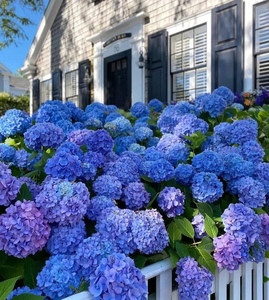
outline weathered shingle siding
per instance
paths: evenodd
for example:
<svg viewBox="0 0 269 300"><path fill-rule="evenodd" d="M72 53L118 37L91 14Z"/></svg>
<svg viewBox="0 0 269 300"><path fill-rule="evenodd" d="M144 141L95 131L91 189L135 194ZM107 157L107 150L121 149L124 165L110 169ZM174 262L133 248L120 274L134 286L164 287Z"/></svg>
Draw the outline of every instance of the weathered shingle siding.
<svg viewBox="0 0 269 300"><path fill-rule="evenodd" d="M74 0L64 0L62 5L51 29L46 39L37 61L38 71L37 76L42 76L59 67L63 67L90 57L93 55L92 45L88 40L89 37L102 31L108 29L125 20L135 15L141 11L145 11L149 17L149 22L144 25L144 31L146 36L154 32L180 22L185 19L198 14L204 11L211 9L215 6L229 2L231 0L168 0L164 1L158 0L105 0L96 5L92 1Z"/></svg>

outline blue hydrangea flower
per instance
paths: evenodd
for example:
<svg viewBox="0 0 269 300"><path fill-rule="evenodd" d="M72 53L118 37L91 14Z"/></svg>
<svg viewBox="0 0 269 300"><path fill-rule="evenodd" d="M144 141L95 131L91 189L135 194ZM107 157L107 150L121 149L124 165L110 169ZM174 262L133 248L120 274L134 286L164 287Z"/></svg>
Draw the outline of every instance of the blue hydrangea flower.
<svg viewBox="0 0 269 300"><path fill-rule="evenodd" d="M158 127L162 133L173 133L173 131L176 125L177 125L180 118L183 113L177 106L173 105L169 105L163 110L157 121L157 125Z"/></svg>
<svg viewBox="0 0 269 300"><path fill-rule="evenodd" d="M75 103L71 101L66 101L64 104L65 107L67 107L71 115L71 119L75 122L81 122L82 120L83 114L83 110L75 105Z"/></svg>
<svg viewBox="0 0 269 300"><path fill-rule="evenodd" d="M81 162L78 157L77 155L73 155L67 152L60 150L62 151L57 151L53 157L47 160L44 170L47 175L50 175L55 178L68 179L69 181L73 181L75 180L82 175L82 167Z"/></svg>
<svg viewBox="0 0 269 300"><path fill-rule="evenodd" d="M20 258L24 258L31 254L34 254L45 246L50 234L50 228L47 221L44 217L43 213L38 209L33 201L28 201L24 200L23 202L19 201L15 202L15 204L8 207L5 214L0 215L0 250L2 250L9 255Z"/></svg>
<svg viewBox="0 0 269 300"><path fill-rule="evenodd" d="M232 143L230 139L231 127L232 125L229 123L225 122L221 122L221 123L217 125L214 127L213 144L217 145L222 144L226 146L231 145L232 145Z"/></svg>
<svg viewBox="0 0 269 300"><path fill-rule="evenodd" d="M156 147L159 141L159 138L154 136L153 137L147 140L146 146L149 147Z"/></svg>
<svg viewBox="0 0 269 300"><path fill-rule="evenodd" d="M98 152L88 151L83 155L82 162L86 163L85 162L93 164L96 168L102 168L104 166L105 162L105 157L102 153Z"/></svg>
<svg viewBox="0 0 269 300"><path fill-rule="evenodd" d="M257 121L254 121L256 120L249 118L251 119L242 120L238 120L232 123L230 129L229 135L230 135L231 144L238 144L240 145L251 140L256 140L258 136L258 126Z"/></svg>
<svg viewBox="0 0 269 300"><path fill-rule="evenodd" d="M75 129L71 121L69 120L60 120L55 123L55 125L56 125L61 128L66 135L67 135L71 132L75 130Z"/></svg>
<svg viewBox="0 0 269 300"><path fill-rule="evenodd" d="M103 125L102 121L99 120L95 118L89 118L84 121L85 126L89 129L94 129L94 130L98 129L102 129L103 127Z"/></svg>
<svg viewBox="0 0 269 300"><path fill-rule="evenodd" d="M207 122L201 119L196 117L194 114L189 113L183 115L179 117L178 122L173 131L174 134L179 137L185 136L189 136L196 132L201 131L204 135L208 130L209 126Z"/></svg>
<svg viewBox="0 0 269 300"><path fill-rule="evenodd" d="M114 149L115 153L119 155L124 152L128 150L131 144L136 143L136 140L134 136L118 136L114 141L115 146Z"/></svg>
<svg viewBox="0 0 269 300"><path fill-rule="evenodd" d="M131 151L126 151L120 155L122 156L120 157L127 157L131 159L137 166L139 168L143 160L142 156L139 154L135 153Z"/></svg>
<svg viewBox="0 0 269 300"><path fill-rule="evenodd" d="M79 265L80 270L80 274L83 276L84 280L88 281L90 276L96 269L100 263L103 258L114 253L119 251L114 241L109 238L105 238L98 233L96 233L83 240L78 246L74 255L76 263Z"/></svg>
<svg viewBox="0 0 269 300"><path fill-rule="evenodd" d="M153 136L153 132L150 128L143 126L142 126L135 129L134 134L134 138L135 136L136 140L140 142L148 139L152 137Z"/></svg>
<svg viewBox="0 0 269 300"><path fill-rule="evenodd" d="M253 245L256 239L258 238L262 228L261 225L261 220L257 214L250 208L240 203L230 204L227 209L226 208L221 216L223 221L224 227L225 232L226 232L245 241L249 246Z"/></svg>
<svg viewBox="0 0 269 300"><path fill-rule="evenodd" d="M242 156L245 160L253 162L255 164L261 163L263 160L265 153L264 149L263 148L258 141L252 140L251 140L244 143L238 147L240 155L242 155Z"/></svg>
<svg viewBox="0 0 269 300"><path fill-rule="evenodd" d="M91 220L97 220L97 219L102 211L103 210L109 207L113 207L116 205L114 200L108 197L104 196L96 196L91 198L89 204L87 208L87 217Z"/></svg>
<svg viewBox="0 0 269 300"><path fill-rule="evenodd" d="M256 240L254 244L254 245L251 246L249 252L250 252L251 260L257 263L264 262L265 258L266 247L264 242L260 240Z"/></svg>
<svg viewBox="0 0 269 300"><path fill-rule="evenodd" d="M166 214L169 218L178 216L184 213L185 196L180 189L173 187L165 187L159 194L158 199L157 197L157 202L159 206Z"/></svg>
<svg viewBox="0 0 269 300"><path fill-rule="evenodd" d="M175 170L175 174L174 176L175 180L181 184L189 186L191 184L193 176L196 174L195 170L193 166L188 164L178 164L178 165Z"/></svg>
<svg viewBox="0 0 269 300"><path fill-rule="evenodd" d="M0 205L7 206L15 199L20 189L21 185L20 181L15 177L11 175L11 171L10 170L6 171L4 167L2 167L1 170L2 171L0 175Z"/></svg>
<svg viewBox="0 0 269 300"><path fill-rule="evenodd" d="M123 117L122 116L119 112L114 112L112 113L111 113L106 117L105 122L106 123L110 122L114 120L119 117Z"/></svg>
<svg viewBox="0 0 269 300"><path fill-rule="evenodd" d="M89 118L95 118L99 120L103 123L104 123L105 119L109 113L109 111L106 105L98 102L94 102L86 106L84 116L83 115L84 121L88 119Z"/></svg>
<svg viewBox="0 0 269 300"><path fill-rule="evenodd" d="M191 190L194 198L199 202L203 202L210 203L217 201L223 194L223 185L222 183L214 173L206 172L201 172L195 174L192 180Z"/></svg>
<svg viewBox="0 0 269 300"><path fill-rule="evenodd" d="M0 143L0 160L7 163L12 162L13 159L15 155L16 151L17 150L13 147L3 143Z"/></svg>
<svg viewBox="0 0 269 300"><path fill-rule="evenodd" d="M147 161L154 161L160 159L165 159L165 153L161 150L160 150L156 147L149 147L151 148L146 148L144 155L144 160Z"/></svg>
<svg viewBox="0 0 269 300"><path fill-rule="evenodd" d="M21 149L16 151L14 156L13 159L13 164L17 167L22 169L27 168L30 166L30 159L31 153L27 152L25 149Z"/></svg>
<svg viewBox="0 0 269 300"><path fill-rule="evenodd" d="M115 138L118 136L125 135L127 135L131 133L133 129L131 124L129 120L126 118L122 116L121 116L105 124L104 127L114 139Z"/></svg>
<svg viewBox="0 0 269 300"><path fill-rule="evenodd" d="M83 155L83 152L78 145L72 142L65 141L57 148L57 152L64 151L66 153L67 153L78 156L79 159L81 159Z"/></svg>
<svg viewBox="0 0 269 300"><path fill-rule="evenodd" d="M153 99L152 99L148 102L148 106L150 109L150 111L159 112L161 112L163 110L164 106L164 104L159 100L155 98Z"/></svg>
<svg viewBox="0 0 269 300"><path fill-rule="evenodd" d="M148 177L155 182L159 183L157 182L167 181L173 178L174 176L174 167L167 160L163 159L157 159L154 161L145 161L141 164L140 168L141 174Z"/></svg>
<svg viewBox="0 0 269 300"><path fill-rule="evenodd" d="M262 242L264 242L266 250L269 250L269 215L267 214L261 214L259 216L261 220L261 225L262 229L259 237Z"/></svg>
<svg viewBox="0 0 269 300"><path fill-rule="evenodd" d="M194 168L196 172L209 172L217 174L215 175L220 175L223 171L224 167L222 162L221 157L217 152L209 150L206 150L194 156L192 160L192 165Z"/></svg>
<svg viewBox="0 0 269 300"><path fill-rule="evenodd" d="M221 86L219 87L212 92L212 94L216 94L222 97L227 102L227 106L231 106L232 105L234 101L234 97L235 97L233 92L228 88L224 86Z"/></svg>
<svg viewBox="0 0 269 300"><path fill-rule="evenodd" d="M194 104L187 101L180 101L175 104L175 106L176 110L181 112L181 114L193 114L198 117L199 117L200 113L200 111Z"/></svg>
<svg viewBox="0 0 269 300"><path fill-rule="evenodd" d="M99 196L105 196L114 199L120 199L122 192L122 185L118 178L116 176L106 175L102 175L98 177L97 177L95 181L93 183L93 189L95 193Z"/></svg>
<svg viewBox="0 0 269 300"><path fill-rule="evenodd" d="M106 130L102 129L94 131L90 134L86 140L86 144L88 151L97 152L103 154L104 156L110 152L112 151L114 144L113 140L110 136Z"/></svg>
<svg viewBox="0 0 269 300"><path fill-rule="evenodd" d="M126 299L147 300L147 286L145 278L140 269L135 266L134 261L130 258L121 253L116 253L108 256L104 258L100 261L100 264L95 271L90 277L90 283L89 292L93 295L95 299Z"/></svg>
<svg viewBox="0 0 269 300"><path fill-rule="evenodd" d="M85 237L86 239L86 231L85 224L83 221L79 221L79 222L71 226L70 225L64 226L60 226L54 225L51 229L51 233L46 245L46 248L49 253L53 255L60 254L74 254L77 250L78 245L82 242Z"/></svg>
<svg viewBox="0 0 269 300"><path fill-rule="evenodd" d="M168 233L165 227L164 221L160 213L155 209L148 209L146 210L142 210L137 212L133 221L132 228L133 239L137 249L142 253L146 254L150 254L159 253L167 247L169 242L169 238Z"/></svg>
<svg viewBox="0 0 269 300"><path fill-rule="evenodd" d="M269 192L269 180L268 176L269 168L269 163L263 162L255 165L255 170L253 176L253 177L261 182L264 186L267 195Z"/></svg>
<svg viewBox="0 0 269 300"><path fill-rule="evenodd" d="M47 261L45 265L41 271L37 276L37 286L41 289L44 294L54 300L60 300L73 294L74 292L73 288L78 289L82 279L79 270L78 266L75 261L73 256L69 255L60 254L51 256Z"/></svg>
<svg viewBox="0 0 269 300"><path fill-rule="evenodd" d="M138 154L142 154L140 155L144 154L146 147L141 145L137 143L134 143L130 145L128 149L128 151L133 152Z"/></svg>
<svg viewBox="0 0 269 300"><path fill-rule="evenodd" d="M201 213L199 213L193 217L192 222L194 229L195 233L195 237L201 239L205 236L207 235L205 230L204 217Z"/></svg>
<svg viewBox="0 0 269 300"><path fill-rule="evenodd" d="M80 221L86 214L90 195L88 189L84 183L78 182L73 183L63 179L49 178L43 182L43 188L41 192L37 195L35 200L37 205L44 214L47 220L51 223L59 223L59 225L73 225Z"/></svg>
<svg viewBox="0 0 269 300"><path fill-rule="evenodd" d="M150 111L149 107L145 104L141 102L137 102L135 103L134 103L130 109L130 112L132 116L138 118L142 117L147 116L149 115Z"/></svg>
<svg viewBox="0 0 269 300"><path fill-rule="evenodd" d="M201 110L201 111L208 112L210 116L214 118L219 116L223 113L227 106L227 103L225 99L217 94L218 93L214 93L210 94L205 94L200 96L195 100L195 104L197 108Z"/></svg>
<svg viewBox="0 0 269 300"><path fill-rule="evenodd" d="M61 128L57 126L52 123L38 123L28 129L24 134L24 140L25 144L29 149L34 150L40 150L44 147L49 148L56 148L61 145L65 138L65 135Z"/></svg>
<svg viewBox="0 0 269 300"><path fill-rule="evenodd" d="M123 191L121 199L125 203L126 207L133 210L137 210L144 207L149 203L150 199L150 193L147 192L143 183L141 182L133 182L126 185L123 189Z"/></svg>
<svg viewBox="0 0 269 300"><path fill-rule="evenodd" d="M244 240L229 233L226 233L222 235L213 239L214 251L213 256L217 263L217 266L222 269L226 269L231 272L238 269L241 264L245 263L250 260L249 252L249 248L248 244Z"/></svg>
<svg viewBox="0 0 269 300"><path fill-rule="evenodd" d="M243 111L244 110L244 106L242 104L238 103L233 103L231 106L231 107L236 109L240 111Z"/></svg>
<svg viewBox="0 0 269 300"><path fill-rule="evenodd" d="M251 177L247 176L243 177L241 177L229 183L228 187L231 191L233 194L237 194L239 202L251 208L262 208L263 206L266 202L266 193L264 187L264 186L260 181L256 180Z"/></svg>
<svg viewBox="0 0 269 300"><path fill-rule="evenodd" d="M47 122L56 124L59 120L71 120L71 113L69 108L62 103L62 101L58 100L48 100L40 107L36 114L35 119L37 123L42 123Z"/></svg>
<svg viewBox="0 0 269 300"><path fill-rule="evenodd" d="M105 174L110 175L114 177L117 177L118 179L122 184L122 185L126 185L132 182L136 182L140 181L139 172L138 166L136 164L131 158L127 157L120 157L118 160L113 163L110 164L106 170Z"/></svg>
<svg viewBox="0 0 269 300"><path fill-rule="evenodd" d="M135 212L131 210L127 209L120 209L116 207L111 207L107 208L100 213L96 225L96 230L101 236L114 242L121 252L126 254L130 254L134 252L137 248L136 244L133 237L133 223L136 216ZM140 230L141 233L141 227Z"/></svg>
<svg viewBox="0 0 269 300"><path fill-rule="evenodd" d="M90 143L88 141L94 132L95 131L91 130L84 128L86 129L80 129L72 131L68 136L67 141L72 142L79 146L83 146Z"/></svg>
<svg viewBox="0 0 269 300"><path fill-rule="evenodd" d="M199 266L197 262L193 258L189 257L181 258L177 264L176 271L177 278L175 279L178 284L178 288L179 296L181 300L207 300L211 292L211 288L214 280L214 276L205 268Z"/></svg>
<svg viewBox="0 0 269 300"><path fill-rule="evenodd" d="M8 295L7 300L10 300L14 298L12 297L18 296L24 294L28 294L41 296L42 295L42 291L40 289L36 288L32 289L27 286L22 286L24 287L19 287L14 290Z"/></svg>
<svg viewBox="0 0 269 300"><path fill-rule="evenodd" d="M0 134L6 137L12 136L18 134L23 134L31 125L31 118L26 112L16 109L9 109L4 115L0 117Z"/></svg>

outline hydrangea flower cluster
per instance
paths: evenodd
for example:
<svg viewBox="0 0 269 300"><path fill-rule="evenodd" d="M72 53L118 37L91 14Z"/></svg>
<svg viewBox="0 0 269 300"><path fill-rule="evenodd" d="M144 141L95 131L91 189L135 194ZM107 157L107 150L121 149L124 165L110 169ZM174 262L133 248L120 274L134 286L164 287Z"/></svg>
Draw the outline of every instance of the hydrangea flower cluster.
<svg viewBox="0 0 269 300"><path fill-rule="evenodd" d="M5 214L0 215L0 250L4 251L8 254L20 258L25 258L30 254L34 254L45 246L49 237L50 232L50 228L47 221L41 211L38 209L33 201L28 201L24 200L23 202L17 201L14 205L10 205L6 210Z"/></svg>
<svg viewBox="0 0 269 300"><path fill-rule="evenodd" d="M13 159L16 153L16 149L13 147L3 143L0 143L0 159L4 162L8 162L6 163L12 162Z"/></svg>
<svg viewBox="0 0 269 300"><path fill-rule="evenodd" d="M201 239L205 236L206 236L206 234L204 222L204 216L200 213L199 213L193 217L192 223L194 226L195 234L196 238Z"/></svg>
<svg viewBox="0 0 269 300"><path fill-rule="evenodd" d="M7 206L15 199L21 187L21 183L20 182L16 177L11 175L11 171L6 171L4 167L0 175L0 205Z"/></svg>
<svg viewBox="0 0 269 300"><path fill-rule="evenodd" d="M176 280L179 286L179 296L181 300L207 300L210 293L213 282L214 277L208 270L203 267L200 267L194 259L190 257L186 257L179 260L177 264L176 271L176 276L177 274Z"/></svg>
<svg viewBox="0 0 269 300"><path fill-rule="evenodd" d="M40 289L36 288L32 289L27 286L22 286L24 287L18 287L18 288L14 290L8 295L7 300L11 300L12 299L16 296L18 296L24 294L28 294L41 296L42 295L42 291Z"/></svg>
<svg viewBox="0 0 269 300"><path fill-rule="evenodd" d="M91 198L89 204L87 208L87 217L91 220L97 220L99 216L102 211L103 210L109 207L113 207L116 205L114 200L108 197L104 196L96 196Z"/></svg>
<svg viewBox="0 0 269 300"><path fill-rule="evenodd" d="M134 210L140 209L144 207L149 203L150 199L150 193L147 192L143 183L141 182L132 182L123 188L123 191L121 199L123 200L127 208Z"/></svg>
<svg viewBox="0 0 269 300"><path fill-rule="evenodd" d="M105 196L114 199L120 199L122 192L122 185L121 183L116 176L106 175L101 175L94 181L93 185L93 189L95 193L99 196Z"/></svg>

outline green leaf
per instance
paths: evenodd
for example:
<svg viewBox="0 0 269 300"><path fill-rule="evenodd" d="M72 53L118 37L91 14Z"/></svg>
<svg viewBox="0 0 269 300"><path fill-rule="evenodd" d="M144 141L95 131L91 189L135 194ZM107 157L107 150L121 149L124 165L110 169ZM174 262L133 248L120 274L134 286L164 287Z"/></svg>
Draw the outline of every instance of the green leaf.
<svg viewBox="0 0 269 300"><path fill-rule="evenodd" d="M176 251L179 257L182 258L190 255L189 249L188 246L182 243L178 243L180 242L176 243Z"/></svg>
<svg viewBox="0 0 269 300"><path fill-rule="evenodd" d="M267 138L269 137L269 124L268 124L262 128L261 132L264 133Z"/></svg>
<svg viewBox="0 0 269 300"><path fill-rule="evenodd" d="M265 257L268 258L269 258L269 251L266 251L265 253Z"/></svg>
<svg viewBox="0 0 269 300"><path fill-rule="evenodd" d="M191 223L187 218L183 217L179 217L175 218L176 225L177 225L181 233L186 236L190 238L194 238L194 229Z"/></svg>
<svg viewBox="0 0 269 300"><path fill-rule="evenodd" d="M265 276L263 276L263 283L269 282L269 278Z"/></svg>
<svg viewBox="0 0 269 300"><path fill-rule="evenodd" d="M200 213L204 216L207 214L208 216L213 217L213 210L211 206L207 203L196 203L196 205Z"/></svg>
<svg viewBox="0 0 269 300"><path fill-rule="evenodd" d="M24 272L24 284L27 286L31 288L35 288L36 286L36 279L37 275L42 269L45 264L45 258L42 262L42 260L35 261L29 257L25 259Z"/></svg>
<svg viewBox="0 0 269 300"><path fill-rule="evenodd" d="M16 283L19 278L20 280L20 276L16 276L18 277L11 278L4 281L0 282L0 300L6 300L7 297L11 292L13 290Z"/></svg>
<svg viewBox="0 0 269 300"><path fill-rule="evenodd" d="M204 236L200 244L198 244L198 248L202 250L204 250L210 253L211 252L214 250L213 242L209 237L205 236L205 238Z"/></svg>
<svg viewBox="0 0 269 300"><path fill-rule="evenodd" d="M45 296L40 296L27 293L23 294L22 294L18 296L12 298L12 300L42 300L46 298Z"/></svg>
<svg viewBox="0 0 269 300"><path fill-rule="evenodd" d="M24 276L24 266L25 260L19 259L15 257L9 256L8 256L4 262L1 262L0 269L0 273L4 278L5 279L9 279L15 277L19 277L23 278Z"/></svg>
<svg viewBox="0 0 269 300"><path fill-rule="evenodd" d="M26 183L24 183L21 187L19 192L16 198L18 200L24 200L22 199L28 200L32 200L32 198L33 198L31 193Z"/></svg>
<svg viewBox="0 0 269 300"><path fill-rule="evenodd" d="M198 248L199 254L198 263L206 268L214 275L215 275L216 268L217 266L216 262L211 254L210 255L207 251Z"/></svg>
<svg viewBox="0 0 269 300"><path fill-rule="evenodd" d="M142 269L145 265L147 261L148 258L146 256L142 255L137 255L134 257L134 261L137 268Z"/></svg>
<svg viewBox="0 0 269 300"><path fill-rule="evenodd" d="M174 245L176 241L180 241L182 236L181 237L181 233L178 227L174 221L173 221L168 225L167 230L169 235L170 241L173 247L174 247Z"/></svg>
<svg viewBox="0 0 269 300"><path fill-rule="evenodd" d="M177 253L176 253L171 249L168 250L171 261L172 261L173 267L176 267L177 262L179 261L179 257L178 257Z"/></svg>
<svg viewBox="0 0 269 300"><path fill-rule="evenodd" d="M211 218L206 214L205 216L205 220L204 224L206 232L211 238L215 238L216 237L218 233L218 229L213 219Z"/></svg>

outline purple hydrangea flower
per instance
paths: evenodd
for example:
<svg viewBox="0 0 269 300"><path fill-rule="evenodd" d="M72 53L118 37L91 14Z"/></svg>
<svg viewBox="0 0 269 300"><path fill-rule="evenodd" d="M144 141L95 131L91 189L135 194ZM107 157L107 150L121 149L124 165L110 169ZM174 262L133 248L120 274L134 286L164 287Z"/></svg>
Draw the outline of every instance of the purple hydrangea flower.
<svg viewBox="0 0 269 300"><path fill-rule="evenodd" d="M86 146L87 142L89 145L88 141L93 133L95 131L84 128L86 129L78 129L71 132L68 136L67 141L71 142L79 146Z"/></svg>
<svg viewBox="0 0 269 300"><path fill-rule="evenodd" d="M16 149L13 147L3 143L0 143L0 160L4 161L2 162L8 162L6 163L12 162L16 153Z"/></svg>
<svg viewBox="0 0 269 300"><path fill-rule="evenodd" d="M58 226L56 225L52 226L52 228L50 236L46 245L46 248L50 254L54 255L59 254L74 254L77 250L78 245L82 242L85 237L86 239L86 231L85 224L83 221L79 221L79 222L71 226L70 225L64 226Z"/></svg>
<svg viewBox="0 0 269 300"><path fill-rule="evenodd" d="M102 236L98 233L96 233L91 236L83 240L78 246L76 250L75 257L76 262L79 266L80 272L84 279L88 281L90 276L96 269L100 263L103 258L116 252L118 252L118 249L115 243L110 238L106 238Z"/></svg>
<svg viewBox="0 0 269 300"><path fill-rule="evenodd" d="M11 175L11 173L9 169L8 170L8 171L3 170L0 175L0 205L7 206L15 199L20 189L21 185L21 184L17 178Z"/></svg>
<svg viewBox="0 0 269 300"><path fill-rule="evenodd" d="M120 253L116 253L108 256L104 258L100 261L100 264L95 271L90 277L90 283L89 292L93 295L95 299L126 299L147 300L147 286L145 278L140 269L136 268L134 262L131 258L124 255Z"/></svg>
<svg viewBox="0 0 269 300"><path fill-rule="evenodd" d="M135 128L134 134L134 138L135 136L136 140L140 142L148 139L152 137L153 136L153 132L150 128L143 126L141 126L136 129Z"/></svg>
<svg viewBox="0 0 269 300"><path fill-rule="evenodd" d="M268 193L269 195L269 180L268 176L269 172L269 163L263 162L255 165L254 175L253 173L254 178L260 181L264 186L267 195Z"/></svg>
<svg viewBox="0 0 269 300"><path fill-rule="evenodd" d="M32 199L30 200L35 199L35 198L40 192L42 188L40 188L42 187L35 182L35 181L28 177L24 176L17 178L20 183L21 187L25 183L30 192L32 196Z"/></svg>
<svg viewBox="0 0 269 300"><path fill-rule="evenodd" d="M28 201L24 200L23 202L17 201L14 205L10 205L6 210L5 214L0 215L0 250L2 250L9 255L20 258L24 258L31 254L35 254L39 250L43 249L49 237L50 232L50 228L41 211L38 209L33 201Z"/></svg>
<svg viewBox="0 0 269 300"><path fill-rule="evenodd" d="M96 152L100 153L105 156L106 155L110 152L112 151L114 144L113 140L110 136L106 130L102 129L94 131L90 134L86 140L86 144L88 151Z"/></svg>
<svg viewBox="0 0 269 300"><path fill-rule="evenodd" d="M152 99L148 102L148 106L150 109L150 111L157 112L161 112L163 110L164 106L164 104L159 100L155 98L153 99Z"/></svg>
<svg viewBox="0 0 269 300"><path fill-rule="evenodd" d="M157 201L159 206L166 214L169 218L178 216L184 213L185 196L180 189L173 187L165 187L159 194Z"/></svg>
<svg viewBox="0 0 269 300"><path fill-rule="evenodd" d="M123 192L122 195L121 200L125 202L126 207L133 210L136 210L144 207L149 203L150 199L150 193L147 192L143 183L141 182L132 182L123 188Z"/></svg>
<svg viewBox="0 0 269 300"><path fill-rule="evenodd" d="M206 150L194 156L192 160L192 165L194 168L196 172L209 172L214 173L218 176L222 173L224 168L223 163L221 159L221 157L217 152L209 150Z"/></svg>
<svg viewBox="0 0 269 300"><path fill-rule="evenodd" d="M91 198L87 209L87 217L91 220L97 220L99 216L102 211L103 210L109 207L113 207L116 205L115 202L115 201L108 197L104 196L96 196Z"/></svg>
<svg viewBox="0 0 269 300"><path fill-rule="evenodd" d="M260 217L250 208L240 203L230 204L227 209L226 208L221 216L223 220L224 228L225 232L226 232L245 241L249 246L253 245L255 241L259 236L262 230Z"/></svg>
<svg viewBox="0 0 269 300"><path fill-rule="evenodd" d="M201 173L196 173L193 178L191 188L193 195L194 198L199 202L204 202L211 203L217 201L223 194L223 185L216 175L216 174L208 172L199 172Z"/></svg>
<svg viewBox="0 0 269 300"><path fill-rule="evenodd" d="M146 254L150 254L159 253L167 247L169 242L169 238L168 233L165 227L164 221L160 213L155 209L146 209L148 210L138 211L135 215L132 225L132 229L133 239L137 249L142 253Z"/></svg>
<svg viewBox="0 0 269 300"><path fill-rule="evenodd" d="M47 261L45 265L41 271L37 276L37 286L41 289L44 294L54 300L60 300L73 294L74 293L74 289L78 289L82 279L79 270L78 266L74 259L74 256L61 254L51 256Z"/></svg>
<svg viewBox="0 0 269 300"><path fill-rule="evenodd" d="M181 300L207 300L210 294L212 285L214 280L214 276L204 267L199 267L198 263L194 259L190 257L186 257L179 260L177 264L176 271L176 281L178 285L179 296Z"/></svg>
<svg viewBox="0 0 269 300"><path fill-rule="evenodd" d="M222 97L226 101L228 106L230 106L232 105L234 101L234 97L235 97L233 92L228 88L224 86L221 86L219 87L212 92L212 94L216 94Z"/></svg>
<svg viewBox="0 0 269 300"><path fill-rule="evenodd" d="M251 177L247 176L243 177L241 177L231 182L228 186L232 193L238 195L238 200L243 204L251 208L261 208L266 202L266 193L264 187L264 186L260 181L256 180Z"/></svg>
<svg viewBox="0 0 269 300"><path fill-rule="evenodd" d="M82 175L82 165L77 155L74 155L65 151L61 150L62 151L56 151L55 155L51 158L47 160L44 170L47 175L50 175L55 178L68 179L69 181L73 181L75 180Z"/></svg>
<svg viewBox="0 0 269 300"><path fill-rule="evenodd" d="M42 291L40 289L36 288L32 289L27 286L22 286L24 287L19 287L14 290L8 295L7 300L11 300L12 299L16 296L18 296L24 294L28 294L41 296L42 295Z"/></svg>
<svg viewBox="0 0 269 300"><path fill-rule="evenodd" d="M237 237L229 233L226 233L222 235L213 239L214 251L213 256L217 263L217 266L222 269L226 269L230 272L238 269L241 264L245 263L250 260L249 251L249 247L245 240L239 237Z"/></svg>
<svg viewBox="0 0 269 300"><path fill-rule="evenodd" d="M171 163L164 159L157 159L154 161L145 161L142 163L140 168L141 174L148 177L155 182L159 183L157 182L167 181L173 178L174 176L174 168Z"/></svg>
<svg viewBox="0 0 269 300"><path fill-rule="evenodd" d="M132 116L138 118L142 117L147 116L149 115L150 111L149 107L145 104L141 102L137 102L135 103L134 103L130 109L130 112Z"/></svg>
<svg viewBox="0 0 269 300"><path fill-rule="evenodd" d="M198 214L194 216L192 220L192 224L194 225L195 235L196 238L202 239L206 234L204 222L204 216L200 213L198 213Z"/></svg>
<svg viewBox="0 0 269 300"><path fill-rule="evenodd" d="M105 162L105 157L102 153L98 152L88 151L83 155L82 162L85 163L89 163L93 164L96 168L102 168L104 166Z"/></svg>
<svg viewBox="0 0 269 300"><path fill-rule="evenodd" d="M121 196L122 192L122 185L118 178L116 176L106 175L102 175L98 177L97 177L93 184L93 189L95 193L99 196L106 196L110 198L118 200Z"/></svg>
<svg viewBox="0 0 269 300"><path fill-rule="evenodd" d="M244 143L238 147L239 151L239 152L245 160L253 162L255 164L261 163L263 160L265 153L263 148L258 141L252 140L251 140Z"/></svg>
<svg viewBox="0 0 269 300"><path fill-rule="evenodd" d="M99 234L103 237L111 240L113 240L122 253L128 254L132 253L136 250L137 246L134 241L132 228L134 219L136 216L133 210L125 209L120 209L116 207L111 207L107 208L100 213L96 225L96 229Z"/></svg>
<svg viewBox="0 0 269 300"><path fill-rule="evenodd" d="M257 263L264 262L265 258L266 246L265 242L260 240L256 240L254 244L254 245L251 246L249 252L250 252L251 260Z"/></svg>
<svg viewBox="0 0 269 300"><path fill-rule="evenodd" d="M73 225L80 221L86 214L90 195L88 189L84 183L78 182L72 183L67 180L51 178L44 181L42 191L37 195L35 200L37 205L45 215L47 220L51 223L59 223L59 225Z"/></svg>
<svg viewBox="0 0 269 300"><path fill-rule="evenodd" d="M40 150L44 147L49 148L56 148L61 145L65 138L65 135L61 128L57 126L52 123L38 123L28 129L24 134L24 140L25 144L29 149L34 150Z"/></svg>
<svg viewBox="0 0 269 300"><path fill-rule="evenodd" d="M0 134L6 137L12 136L16 134L23 134L31 125L31 118L26 112L16 109L9 109L4 115L0 117Z"/></svg>
<svg viewBox="0 0 269 300"><path fill-rule="evenodd" d="M121 116L105 124L104 127L114 139L115 138L118 136L131 134L130 133L133 131L132 126L129 120L126 118L122 116Z"/></svg>
<svg viewBox="0 0 269 300"><path fill-rule="evenodd" d="M115 153L119 155L124 152L128 150L131 144L136 143L136 140L134 136L118 136L114 141L115 147L114 149Z"/></svg>
<svg viewBox="0 0 269 300"><path fill-rule="evenodd" d="M181 184L189 186L191 184L193 176L196 174L195 170L193 166L188 164L178 164L178 165L175 170L175 180Z"/></svg>
<svg viewBox="0 0 269 300"><path fill-rule="evenodd" d="M0 176L5 173L6 174L10 174L11 176L11 169L9 169L9 165L5 163L0 161Z"/></svg>
<svg viewBox="0 0 269 300"><path fill-rule="evenodd" d="M260 235L260 240L265 243L265 246L266 250L269 250L269 215L267 214L261 214L259 216L261 220L261 225L262 229Z"/></svg>

